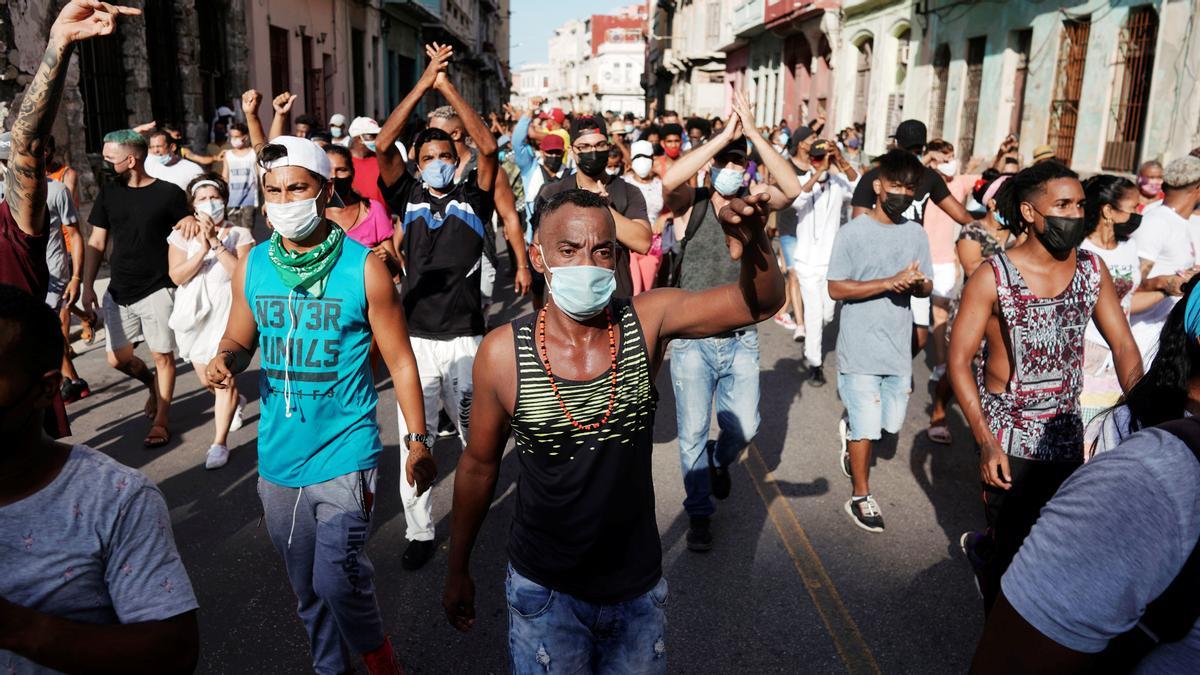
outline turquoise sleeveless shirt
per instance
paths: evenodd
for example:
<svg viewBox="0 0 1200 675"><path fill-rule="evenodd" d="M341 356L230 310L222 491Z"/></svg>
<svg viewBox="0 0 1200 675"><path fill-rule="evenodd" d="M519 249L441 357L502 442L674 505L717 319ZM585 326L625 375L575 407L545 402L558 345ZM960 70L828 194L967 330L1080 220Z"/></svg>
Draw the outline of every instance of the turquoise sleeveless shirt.
<svg viewBox="0 0 1200 675"><path fill-rule="evenodd" d="M301 287L287 288L281 280L268 257L269 240L251 250L246 269L244 291L259 332L260 369L259 373L260 415L258 434L259 473L268 481L286 487L299 488L376 466L382 445L376 418L377 395L368 357L372 336L367 317L365 262L370 250L346 238L340 257L330 274L324 296L316 299Z"/></svg>

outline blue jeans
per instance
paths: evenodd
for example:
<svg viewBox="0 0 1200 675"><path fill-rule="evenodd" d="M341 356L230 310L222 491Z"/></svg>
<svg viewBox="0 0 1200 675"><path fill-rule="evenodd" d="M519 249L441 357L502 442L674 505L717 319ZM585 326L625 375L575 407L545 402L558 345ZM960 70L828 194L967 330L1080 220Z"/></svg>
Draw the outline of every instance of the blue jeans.
<svg viewBox="0 0 1200 675"><path fill-rule="evenodd" d="M511 673L515 675L554 674L657 674L666 672L666 621L665 611L668 589L665 577L649 592L631 600L611 605L596 605L547 588L519 574L509 564L505 583L509 617L509 640Z"/></svg>
<svg viewBox="0 0 1200 675"><path fill-rule="evenodd" d="M719 432L714 453L714 462L723 467L731 465L756 434L759 424L759 339L757 331L749 330L726 336L693 340L681 339L673 342L671 352L671 370L676 406L681 465L686 496L684 507L689 516L710 516L715 510L708 476L709 460L706 452L713 401L715 394Z"/></svg>

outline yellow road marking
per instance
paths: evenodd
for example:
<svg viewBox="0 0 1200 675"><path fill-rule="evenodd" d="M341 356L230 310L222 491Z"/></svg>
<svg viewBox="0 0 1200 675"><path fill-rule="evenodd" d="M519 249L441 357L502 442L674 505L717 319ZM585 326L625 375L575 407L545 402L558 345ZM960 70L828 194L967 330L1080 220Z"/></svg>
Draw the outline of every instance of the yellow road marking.
<svg viewBox="0 0 1200 675"><path fill-rule="evenodd" d="M814 604L848 673L881 673L880 668L811 543L797 516L780 490L755 444L751 443L748 448L746 465L758 493Z"/></svg>

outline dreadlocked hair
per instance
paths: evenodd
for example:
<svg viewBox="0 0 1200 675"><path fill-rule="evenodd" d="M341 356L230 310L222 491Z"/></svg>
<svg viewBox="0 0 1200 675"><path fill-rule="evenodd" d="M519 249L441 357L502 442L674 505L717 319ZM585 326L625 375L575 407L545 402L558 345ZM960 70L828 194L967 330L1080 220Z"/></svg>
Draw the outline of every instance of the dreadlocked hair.
<svg viewBox="0 0 1200 675"><path fill-rule="evenodd" d="M1023 169L1004 183L996 194L997 210L1001 215L1005 223L1005 229L1017 235L1025 233L1031 224L1025 220L1021 213L1020 204L1027 201L1034 195L1043 190L1046 183L1052 180L1064 178L1078 179L1078 175L1064 164L1056 160L1048 160Z"/></svg>
<svg viewBox="0 0 1200 675"><path fill-rule="evenodd" d="M1200 341L1189 337L1185 325L1186 310L1189 296L1196 290L1200 275L1184 284L1182 296L1171 311L1163 327L1159 340L1158 349L1150 368L1114 408L1125 404L1130 412L1130 428L1131 432L1183 417L1188 398L1190 378L1200 375Z"/></svg>

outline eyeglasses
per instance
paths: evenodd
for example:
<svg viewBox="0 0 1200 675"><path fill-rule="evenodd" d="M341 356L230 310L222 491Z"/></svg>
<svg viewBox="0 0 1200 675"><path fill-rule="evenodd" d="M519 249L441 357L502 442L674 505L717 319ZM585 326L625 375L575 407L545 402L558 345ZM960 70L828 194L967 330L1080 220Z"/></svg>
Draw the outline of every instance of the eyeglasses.
<svg viewBox="0 0 1200 675"><path fill-rule="evenodd" d="M611 146L606 140L595 144L576 144L572 146L577 153L598 152L607 152Z"/></svg>

